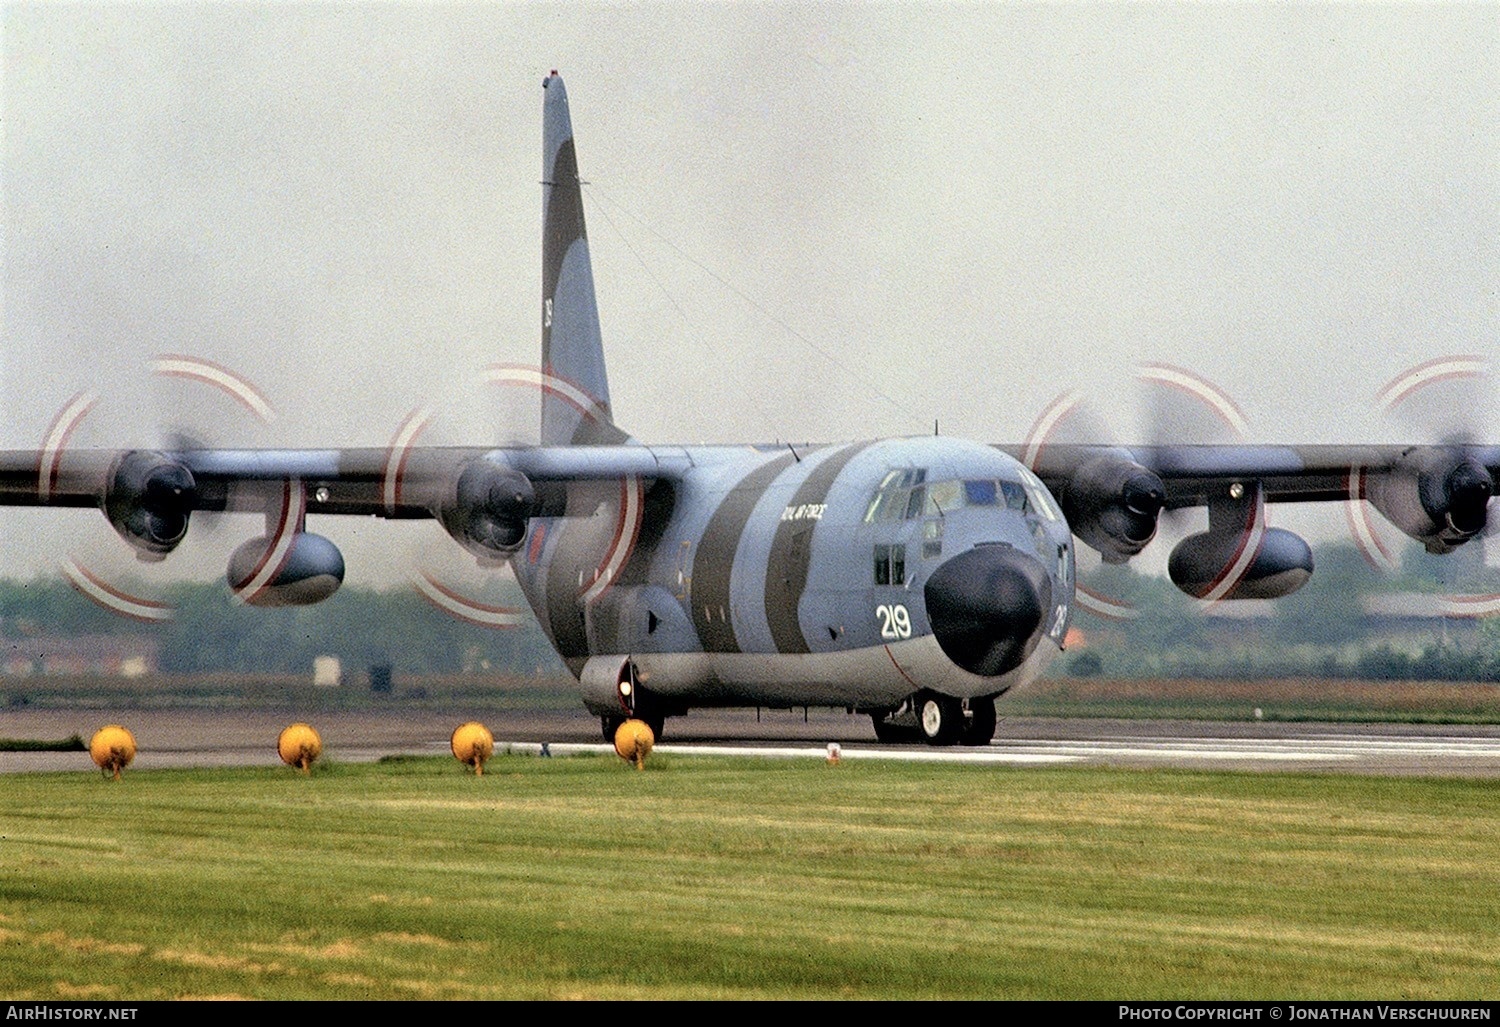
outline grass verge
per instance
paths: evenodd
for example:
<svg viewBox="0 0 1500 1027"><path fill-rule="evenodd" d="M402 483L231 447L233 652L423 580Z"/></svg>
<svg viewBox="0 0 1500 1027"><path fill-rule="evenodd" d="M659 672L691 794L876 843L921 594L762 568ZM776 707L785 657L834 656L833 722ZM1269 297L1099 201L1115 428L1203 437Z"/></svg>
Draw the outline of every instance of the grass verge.
<svg viewBox="0 0 1500 1027"><path fill-rule="evenodd" d="M52 740L17 739L0 738L0 752L54 752L87 751L88 747L78 733L64 739Z"/></svg>
<svg viewBox="0 0 1500 1027"><path fill-rule="evenodd" d="M659 755L639 774L612 757L497 758L478 779L444 759L318 766L309 778L282 768L132 772L116 783L88 773L10 775L0 796L0 993L11 999L336 998L501 999L568 998L1475 998L1500 993L1500 789L1485 781L1076 769L1013 769L873 762L824 763Z"/></svg>

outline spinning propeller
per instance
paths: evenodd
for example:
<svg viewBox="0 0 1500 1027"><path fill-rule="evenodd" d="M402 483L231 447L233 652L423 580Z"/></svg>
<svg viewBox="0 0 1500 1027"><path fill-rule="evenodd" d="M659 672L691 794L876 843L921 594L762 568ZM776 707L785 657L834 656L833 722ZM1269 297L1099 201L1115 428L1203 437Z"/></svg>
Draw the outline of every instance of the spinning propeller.
<svg viewBox="0 0 1500 1027"><path fill-rule="evenodd" d="M1312 571L1311 549L1298 535L1266 525L1264 485L1255 479L1235 480L1203 445L1247 445L1248 419L1229 395L1201 376L1172 365L1148 364L1139 369L1136 380L1147 390L1151 445L1127 450L1100 441L1109 437L1077 392L1060 396L1037 418L1022 457L1053 485L1076 534L1110 564L1134 557L1182 507L1204 506L1208 511L1209 527L1174 544L1167 572L1180 590L1208 602L1231 598L1273 598L1298 589ZM1373 566L1394 568L1394 547L1383 524L1394 527L1436 553L1445 553L1483 534L1494 483L1470 430L1488 384L1482 359L1448 356L1416 365L1389 381L1377 398L1382 413L1418 425L1421 436L1440 440L1392 454L1392 448L1348 447L1346 514L1356 542ZM1079 586L1079 605L1105 617L1131 617L1130 604ZM1500 611L1500 596L1446 596L1447 607L1467 615ZM1049 471L1048 445L1085 442L1097 457L1054 462ZM1370 506L1383 516L1371 519Z"/></svg>
<svg viewBox="0 0 1500 1027"><path fill-rule="evenodd" d="M1399 568L1391 526L1423 544L1430 553L1448 553L1464 543L1479 543L1488 530L1488 505L1496 486L1486 466L1477 458L1476 426L1491 423L1494 393L1489 364L1482 356L1450 355L1419 363L1394 376L1376 395L1376 408L1389 421L1434 442L1406 449L1389 475L1371 475L1361 466L1351 467L1345 511L1350 533L1365 560L1377 570L1392 571ZM1500 594L1447 594L1437 598L1438 608L1447 616L1483 616L1500 613ZM1370 517L1371 506L1380 512L1381 518Z"/></svg>
<svg viewBox="0 0 1500 1027"><path fill-rule="evenodd" d="M1145 364L1136 373L1137 384L1146 392L1151 444L1130 450L1110 443L1101 421L1089 412L1080 393L1067 393L1048 405L1029 436L1023 458L1054 484L1074 533L1107 563L1122 563L1139 553L1178 512L1163 481L1166 476L1179 483L1191 475L1200 445L1242 444L1249 428L1247 418L1228 393L1192 371L1166 364ZM1202 601L1280 596L1299 587L1311 572L1311 550L1294 533L1266 527L1264 497L1257 482L1231 482L1178 501L1180 505L1207 506L1209 529L1178 540L1167 563L1170 577L1180 590ZM1138 615L1128 602L1079 584L1076 591L1079 605L1104 618L1124 619ZM1061 442L1096 449L1097 455L1049 474L1046 447Z"/></svg>

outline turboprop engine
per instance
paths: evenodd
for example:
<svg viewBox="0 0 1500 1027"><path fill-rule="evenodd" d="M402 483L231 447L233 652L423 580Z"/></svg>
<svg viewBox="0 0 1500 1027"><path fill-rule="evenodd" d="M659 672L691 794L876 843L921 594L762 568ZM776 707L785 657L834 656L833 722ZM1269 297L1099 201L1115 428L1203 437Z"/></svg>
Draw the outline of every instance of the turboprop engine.
<svg viewBox="0 0 1500 1027"><path fill-rule="evenodd" d="M1397 528L1436 554L1447 553L1484 530L1487 522L1487 507L1495 485L1484 465L1458 447L1423 446L1406 450L1389 473L1368 476L1364 485L1364 496Z"/></svg>
<svg viewBox="0 0 1500 1027"><path fill-rule="evenodd" d="M196 481L188 468L160 453L149 451L130 451L116 464L104 495L103 509L115 531L135 549L138 558L145 561L159 561L172 552L185 536L197 498Z"/></svg>
<svg viewBox="0 0 1500 1027"><path fill-rule="evenodd" d="M1122 563L1139 553L1155 537L1159 516L1166 499L1164 484L1156 474L1133 460L1118 455L1103 455L1080 466L1060 491L1058 498L1069 525L1078 537L1100 553L1106 563Z"/></svg>
<svg viewBox="0 0 1500 1027"><path fill-rule="evenodd" d="M529 519L536 507L536 495L531 481L519 471L487 458L479 458L464 465L453 484L449 497L436 512L442 524L452 537L483 562L498 561L515 552L526 538Z"/></svg>

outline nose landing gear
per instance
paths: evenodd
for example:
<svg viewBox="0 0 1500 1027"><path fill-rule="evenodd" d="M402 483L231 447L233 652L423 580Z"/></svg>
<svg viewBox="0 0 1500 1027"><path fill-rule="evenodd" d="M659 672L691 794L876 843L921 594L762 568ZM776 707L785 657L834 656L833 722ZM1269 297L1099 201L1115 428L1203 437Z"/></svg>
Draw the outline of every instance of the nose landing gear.
<svg viewBox="0 0 1500 1027"><path fill-rule="evenodd" d="M986 697L963 700L924 689L893 710L877 711L871 714L877 739L892 744L922 740L933 746L965 745L970 746L986 746L993 737L996 725L996 716L993 697Z"/></svg>

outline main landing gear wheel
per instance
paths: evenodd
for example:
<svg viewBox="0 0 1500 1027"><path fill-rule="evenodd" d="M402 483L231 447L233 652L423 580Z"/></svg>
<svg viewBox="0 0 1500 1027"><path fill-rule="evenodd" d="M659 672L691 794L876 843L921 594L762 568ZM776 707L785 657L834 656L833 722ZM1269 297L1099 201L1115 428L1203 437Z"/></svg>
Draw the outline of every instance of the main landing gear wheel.
<svg viewBox="0 0 1500 1027"><path fill-rule="evenodd" d="M967 746L986 746L993 739L997 722L995 706L993 699L975 699L970 701L970 718L966 721L959 739L960 744Z"/></svg>
<svg viewBox="0 0 1500 1027"><path fill-rule="evenodd" d="M965 725L965 718L960 700L930 692L925 692L918 697L917 704L918 718L922 735L927 743L934 746L952 745L959 740Z"/></svg>

